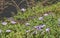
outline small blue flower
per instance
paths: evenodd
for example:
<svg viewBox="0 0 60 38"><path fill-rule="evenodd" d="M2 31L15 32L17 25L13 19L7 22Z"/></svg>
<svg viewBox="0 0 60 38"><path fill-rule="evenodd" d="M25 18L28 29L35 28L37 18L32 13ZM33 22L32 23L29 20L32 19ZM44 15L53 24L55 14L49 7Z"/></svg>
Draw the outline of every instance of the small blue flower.
<svg viewBox="0 0 60 38"><path fill-rule="evenodd" d="M43 20L43 17L39 17L39 20Z"/></svg>
<svg viewBox="0 0 60 38"><path fill-rule="evenodd" d="M37 28L35 29L40 30L47 25L42 24L44 25L34 26L34 28Z"/></svg>
<svg viewBox="0 0 60 38"><path fill-rule="evenodd" d="M50 28L46 28L46 32L49 32L50 30Z"/></svg>
<svg viewBox="0 0 60 38"><path fill-rule="evenodd" d="M11 32L11 30L6 30L6 32Z"/></svg>
<svg viewBox="0 0 60 38"><path fill-rule="evenodd" d="M42 27L41 28L45 27L47 25L44 24L40 26Z"/></svg>
<svg viewBox="0 0 60 38"><path fill-rule="evenodd" d="M11 21L12 24L16 24L16 22L15 21Z"/></svg>
<svg viewBox="0 0 60 38"><path fill-rule="evenodd" d="M2 22L2 25L7 25L7 22Z"/></svg>
<svg viewBox="0 0 60 38"><path fill-rule="evenodd" d="M36 30L41 30L41 26L35 26L34 28L38 29Z"/></svg>

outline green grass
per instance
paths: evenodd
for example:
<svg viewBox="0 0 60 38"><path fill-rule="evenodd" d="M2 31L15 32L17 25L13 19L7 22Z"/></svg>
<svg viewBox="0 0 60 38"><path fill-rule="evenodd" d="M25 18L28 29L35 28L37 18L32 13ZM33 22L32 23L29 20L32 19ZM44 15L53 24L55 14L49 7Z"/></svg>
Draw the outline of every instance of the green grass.
<svg viewBox="0 0 60 38"><path fill-rule="evenodd" d="M18 10L18 14L15 16L14 17L15 21L16 20L19 18L22 20L22 21L20 21L17 21L18 23L13 25L13 23L12 25L9 21L8 24L5 26L3 26L0 21L0 28L2 31L2 33L0 33L0 38L60 38L60 26L58 26L59 24L58 18L60 18L59 15L60 17L60 1L59 3L51 5L52 6L47 6L43 7L39 5L39 4L34 7L31 8L33 9L29 8L28 8L26 12L22 13L19 11ZM43 24L47 25L43 28L42 27L42 31L35 29L34 26L37 26L42 24ZM7 29L13 30L9 33L7 33L6 30L9 30ZM39 20L38 18L42 16L43 18L43 20ZM50 28L49 32L46 32L46 28ZM45 12L46 14L48 12L49 15L48 16L44 16ZM31 23L29 24L31 25L27 26L25 24L25 23ZM21 24L21 22L24 21L22 22L25 22ZM37 34L34 33L38 32L37 33ZM27 30L28 32L26 32ZM33 18L34 17L36 18ZM6 21L7 21L7 20L6 19ZM31 31L29 31L29 30L30 30Z"/></svg>

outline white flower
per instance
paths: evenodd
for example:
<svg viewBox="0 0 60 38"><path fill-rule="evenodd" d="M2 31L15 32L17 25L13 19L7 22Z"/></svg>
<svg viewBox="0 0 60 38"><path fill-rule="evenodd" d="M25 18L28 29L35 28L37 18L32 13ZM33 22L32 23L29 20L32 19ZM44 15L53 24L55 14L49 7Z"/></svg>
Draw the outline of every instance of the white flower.
<svg viewBox="0 0 60 38"><path fill-rule="evenodd" d="M44 16L48 16L47 12L45 15L44 13Z"/></svg>
<svg viewBox="0 0 60 38"><path fill-rule="evenodd" d="M11 30L6 30L6 32L11 32Z"/></svg>
<svg viewBox="0 0 60 38"><path fill-rule="evenodd" d="M11 21L12 24L16 24L16 22L15 21Z"/></svg>
<svg viewBox="0 0 60 38"><path fill-rule="evenodd" d="M1 28L0 30L0 34L2 32Z"/></svg>
<svg viewBox="0 0 60 38"><path fill-rule="evenodd" d="M27 10L23 8L20 10L23 11L23 12Z"/></svg>
<svg viewBox="0 0 60 38"><path fill-rule="evenodd" d="M7 25L7 22L2 22L2 25Z"/></svg>
<svg viewBox="0 0 60 38"><path fill-rule="evenodd" d="M27 26L28 26L31 24L29 23L24 24Z"/></svg>
<svg viewBox="0 0 60 38"><path fill-rule="evenodd" d="M39 17L39 20L43 20L43 17Z"/></svg>
<svg viewBox="0 0 60 38"><path fill-rule="evenodd" d="M46 26L44 23L43 25L41 25L42 28Z"/></svg>
<svg viewBox="0 0 60 38"><path fill-rule="evenodd" d="M31 31L29 30L26 31L27 33Z"/></svg>
<svg viewBox="0 0 60 38"><path fill-rule="evenodd" d="M46 32L49 32L50 30L50 28L46 28Z"/></svg>

